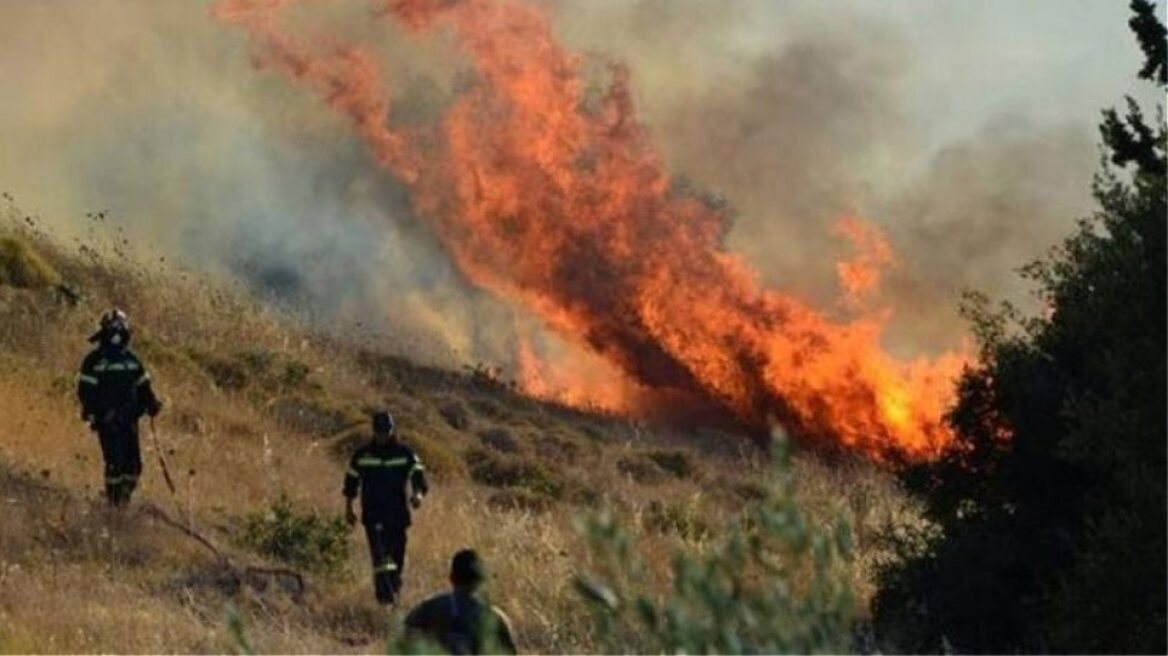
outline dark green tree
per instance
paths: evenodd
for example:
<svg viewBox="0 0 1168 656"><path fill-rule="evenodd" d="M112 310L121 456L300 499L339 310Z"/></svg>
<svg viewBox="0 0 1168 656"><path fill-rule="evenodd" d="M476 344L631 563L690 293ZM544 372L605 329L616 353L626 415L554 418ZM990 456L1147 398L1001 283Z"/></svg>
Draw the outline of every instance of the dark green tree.
<svg viewBox="0 0 1168 656"><path fill-rule="evenodd" d="M984 297L969 295L966 308L981 346L980 365L963 375L958 402L949 419L959 438L959 448L939 462L905 471L906 485L926 499L928 518L942 529L940 539L919 543L901 564L885 573L876 603L876 628L895 646L909 650L938 650L947 644L959 650L1166 653L1166 640L1166 462L1168 387L1166 368L1166 272L1165 132L1163 108L1157 108L1157 123L1150 126L1137 103L1128 97L1126 114L1105 110L1100 132L1108 157L1094 185L1099 209L1052 255L1025 268L1047 310L1041 317L1024 317L1008 305L993 311ZM1139 75L1164 89L1167 81L1165 31L1149 1L1133 0L1131 25L1147 59Z"/></svg>

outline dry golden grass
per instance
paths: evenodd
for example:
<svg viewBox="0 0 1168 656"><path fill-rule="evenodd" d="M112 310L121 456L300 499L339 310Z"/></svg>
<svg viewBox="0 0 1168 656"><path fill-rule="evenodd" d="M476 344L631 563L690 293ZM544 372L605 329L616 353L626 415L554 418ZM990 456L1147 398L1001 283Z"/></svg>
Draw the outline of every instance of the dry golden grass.
<svg viewBox="0 0 1168 656"><path fill-rule="evenodd" d="M0 652L191 652L229 649L225 615L229 605L237 607L257 650L286 652L377 652L391 618L372 602L365 547L357 531L347 577L309 577L309 593L299 600L278 591L216 584L217 560L191 538L134 510L151 503L201 531L243 563L261 560L232 546L232 532L242 516L265 508L284 493L297 505L337 513L344 457L363 433L363 412L378 405L393 408L405 440L420 450L436 480L409 538L405 607L445 587L449 556L462 547L474 547L484 555L493 573L492 598L513 617L522 649L539 652L589 651L596 644L571 579L588 561L572 518L593 508L608 507L642 534L638 549L664 587L673 549L703 550L751 498L768 474L764 458L733 436L672 431L541 404L476 374L427 367L304 327L223 286L104 250L70 251L31 229L0 226L0 235L20 240L62 278L61 288L0 288ZM172 497L163 484L149 432L143 424L145 478L129 513L108 514L100 502L101 459L95 439L77 417L73 378L97 316L112 303L126 308L136 329L135 341L166 404L157 426L179 493ZM864 599L870 594L872 565L882 557L872 536L889 521L912 521L914 512L887 475L861 463L828 466L806 457L795 464L803 502L826 518L842 513L853 519L859 552L856 587ZM558 493L539 485L497 491L473 481L474 454L483 452L548 476Z"/></svg>

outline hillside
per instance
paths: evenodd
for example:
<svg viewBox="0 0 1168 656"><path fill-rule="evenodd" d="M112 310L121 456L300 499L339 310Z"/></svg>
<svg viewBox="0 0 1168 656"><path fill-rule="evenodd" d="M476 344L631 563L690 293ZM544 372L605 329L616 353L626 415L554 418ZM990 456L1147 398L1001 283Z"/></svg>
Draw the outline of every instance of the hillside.
<svg viewBox="0 0 1168 656"><path fill-rule="evenodd" d="M410 535L404 606L445 587L449 556L464 545L480 549L492 569L492 596L513 618L522 650L540 652L587 651L596 644L572 576L586 568L588 556L572 520L606 508L637 532L638 548L662 587L674 549L703 552L767 483L769 462L745 438L711 429L667 427L576 410L525 398L486 367L445 370L409 360L407 345L327 334L254 300L239 290L128 252L128 246L112 236L70 246L43 232L8 200L0 226L0 652L184 652L231 650L228 614L237 613L254 648L265 652L375 652L382 649L388 620L372 600L364 542L354 530L346 560L331 572L305 571L303 592L291 577L250 574L246 568L284 565L244 546L249 518L264 517L285 495L293 512L335 516L341 508L339 489L347 455L366 433L366 413L377 406L393 409L404 440L420 452L432 476L432 489ZM100 498L100 450L78 415L73 379L98 315L112 304L127 309L135 330L134 347L146 362L166 405L156 428L179 493L171 495L163 482L150 433L143 424L143 485L127 513L109 513ZM817 517L848 516L858 548L854 585L862 602L870 598L881 528L911 520L915 513L888 475L862 462L821 463L808 456L794 462L800 502ZM204 536L227 560L188 534Z"/></svg>

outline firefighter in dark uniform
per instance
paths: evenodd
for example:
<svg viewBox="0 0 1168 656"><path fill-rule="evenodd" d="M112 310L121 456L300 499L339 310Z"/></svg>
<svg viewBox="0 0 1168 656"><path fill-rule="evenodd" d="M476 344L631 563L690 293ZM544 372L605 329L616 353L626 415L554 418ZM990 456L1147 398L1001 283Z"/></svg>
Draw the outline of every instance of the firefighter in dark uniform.
<svg viewBox="0 0 1168 656"><path fill-rule="evenodd" d="M450 654L482 654L486 653L513 654L517 653L509 617L498 608L487 603L480 594L480 589L486 579L486 574L481 560L475 551L465 548L454 555L450 573L451 592L431 597L410 611L404 621L408 638L430 640Z"/></svg>
<svg viewBox="0 0 1168 656"><path fill-rule="evenodd" d="M99 331L88 339L98 346L85 357L79 373L77 393L82 407L81 416L99 436L104 463L106 499L111 506L122 507L128 503L136 487L142 468L139 443L138 421L144 415L156 416L162 407L152 388L149 375L142 363L129 348L131 333L127 317L121 310L113 309L102 315Z"/></svg>
<svg viewBox="0 0 1168 656"><path fill-rule="evenodd" d="M367 536L373 567L376 599L382 604L393 604L401 587L405 564L407 533L411 520L411 507L417 509L428 490L422 463L415 453L396 438L393 417L385 411L373 414L373 440L353 453L344 481L343 493L346 499L346 520L351 526L357 522L352 503L360 490L361 500L361 519Z"/></svg>

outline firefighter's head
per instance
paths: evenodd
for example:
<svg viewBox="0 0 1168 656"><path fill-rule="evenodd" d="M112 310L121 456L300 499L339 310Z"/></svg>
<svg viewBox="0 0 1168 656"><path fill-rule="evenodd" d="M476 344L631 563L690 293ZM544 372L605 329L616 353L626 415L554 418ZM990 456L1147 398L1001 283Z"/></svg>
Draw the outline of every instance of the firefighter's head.
<svg viewBox="0 0 1168 656"><path fill-rule="evenodd" d="M377 411L372 416L372 426L374 441L380 443L390 442L394 438L395 432L395 423L392 415L387 411Z"/></svg>
<svg viewBox="0 0 1168 656"><path fill-rule="evenodd" d="M479 588L486 579L485 567L477 553L471 549L463 549L455 554L451 562L450 581L452 586L456 589L468 592L473 592Z"/></svg>
<svg viewBox="0 0 1168 656"><path fill-rule="evenodd" d="M94 335L90 337L90 341L99 343L105 348L126 349L131 338L131 330L127 315L121 310L117 308L112 308L102 315L99 324L99 329Z"/></svg>

